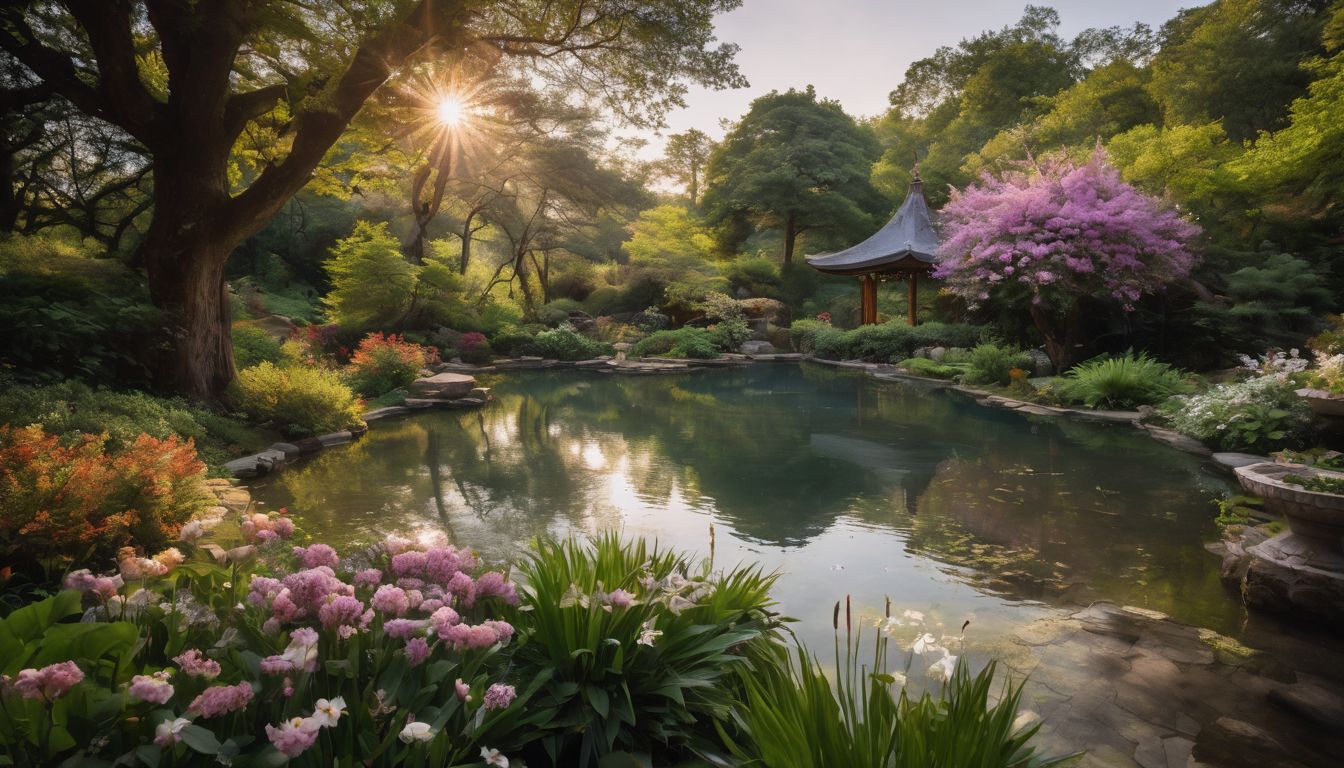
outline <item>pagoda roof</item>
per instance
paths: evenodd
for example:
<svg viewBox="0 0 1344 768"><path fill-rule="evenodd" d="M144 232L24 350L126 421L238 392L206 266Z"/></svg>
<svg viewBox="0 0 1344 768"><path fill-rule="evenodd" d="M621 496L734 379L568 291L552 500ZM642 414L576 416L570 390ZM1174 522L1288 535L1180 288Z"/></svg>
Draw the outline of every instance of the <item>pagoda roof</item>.
<svg viewBox="0 0 1344 768"><path fill-rule="evenodd" d="M831 274L848 275L879 273L902 273L931 271L937 259L938 239L933 220L922 190L922 182L916 172L904 202L886 225L864 241L841 251L807 257L807 263L817 270Z"/></svg>

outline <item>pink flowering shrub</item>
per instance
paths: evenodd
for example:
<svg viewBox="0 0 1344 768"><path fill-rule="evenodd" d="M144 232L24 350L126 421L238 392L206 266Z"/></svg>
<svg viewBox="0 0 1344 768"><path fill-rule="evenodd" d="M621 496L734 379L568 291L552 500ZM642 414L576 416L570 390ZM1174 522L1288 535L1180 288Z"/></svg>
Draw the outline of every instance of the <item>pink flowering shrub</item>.
<svg viewBox="0 0 1344 768"><path fill-rule="evenodd" d="M992 303L1027 310L1044 338L1047 352L1062 371L1071 361L1081 328L1081 299L1111 302L1130 312L1139 299L1187 276L1198 260L1190 245L1200 230L1163 205L1124 183L1099 148L1087 163L1078 165L1064 159L1045 162L1032 172L1010 172L999 178L988 176L955 194L941 213L944 237L935 277L945 280L944 288L973 306Z"/></svg>

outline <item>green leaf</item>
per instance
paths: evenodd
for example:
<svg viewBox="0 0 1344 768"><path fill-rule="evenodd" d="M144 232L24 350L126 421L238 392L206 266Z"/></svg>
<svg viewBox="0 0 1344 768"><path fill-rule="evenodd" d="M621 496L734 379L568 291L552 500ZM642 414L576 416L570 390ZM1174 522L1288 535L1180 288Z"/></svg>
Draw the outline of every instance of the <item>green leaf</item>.
<svg viewBox="0 0 1344 768"><path fill-rule="evenodd" d="M608 693L601 688L593 685L586 686L587 700L601 718L607 718L610 710L610 705Z"/></svg>
<svg viewBox="0 0 1344 768"><path fill-rule="evenodd" d="M204 754L213 755L219 752L221 745L214 733L200 726L192 724L184 727L179 735L183 743L195 751Z"/></svg>

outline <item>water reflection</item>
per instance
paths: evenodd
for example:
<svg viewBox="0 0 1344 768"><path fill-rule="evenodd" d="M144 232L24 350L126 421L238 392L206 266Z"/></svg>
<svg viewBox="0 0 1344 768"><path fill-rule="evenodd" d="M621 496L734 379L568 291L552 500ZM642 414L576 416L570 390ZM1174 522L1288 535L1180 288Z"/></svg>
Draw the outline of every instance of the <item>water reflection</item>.
<svg viewBox="0 0 1344 768"><path fill-rule="evenodd" d="M723 556L757 560L786 571L781 594L797 613L811 613L846 591L869 595L894 594L923 607L941 602L949 616L999 610L1007 597L1080 602L1103 597L1161 610L1195 623L1230 630L1242 614L1218 583L1217 561L1201 545L1215 535L1208 499L1225 487L1201 462L1122 428L1039 420L976 406L958 396L811 366L758 367L667 377L618 377L579 372L513 374L490 383L499 402L477 413L439 412L379 425L361 442L325 452L257 485L257 498L296 510L305 529L336 543L366 540L391 532L437 527L495 559L507 558L532 536L615 527L703 550L707 524L718 524Z"/></svg>

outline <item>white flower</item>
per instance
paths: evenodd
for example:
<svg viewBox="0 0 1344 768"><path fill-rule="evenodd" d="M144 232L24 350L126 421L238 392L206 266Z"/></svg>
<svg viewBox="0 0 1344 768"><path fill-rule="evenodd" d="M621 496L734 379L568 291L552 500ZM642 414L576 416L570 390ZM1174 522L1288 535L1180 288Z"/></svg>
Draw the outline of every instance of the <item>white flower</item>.
<svg viewBox="0 0 1344 768"><path fill-rule="evenodd" d="M329 701L320 697L316 702L313 718L325 727L333 727L337 725L340 717L345 711L346 706L343 697L339 696Z"/></svg>
<svg viewBox="0 0 1344 768"><path fill-rule="evenodd" d="M924 633L915 639L911 646L911 651L915 654L922 655L939 649L935 636L929 633Z"/></svg>
<svg viewBox="0 0 1344 768"><path fill-rule="evenodd" d="M636 644L653 647L657 638L662 636L663 632L653 628L654 624L654 620L650 619L642 625L642 630Z"/></svg>
<svg viewBox="0 0 1344 768"><path fill-rule="evenodd" d="M571 607L578 605L586 610L590 604L590 600L589 596L581 592L577 584L571 583L568 589L559 602L558 607L562 609Z"/></svg>
<svg viewBox="0 0 1344 768"><path fill-rule="evenodd" d="M946 682L950 680L954 671L957 657L949 653L945 652L943 657L933 664L928 667L926 674L931 677Z"/></svg>
<svg viewBox="0 0 1344 768"><path fill-rule="evenodd" d="M887 617L884 619L879 619L875 625L878 630L889 637L894 636L897 631L898 627L902 626L902 622L898 619L894 617Z"/></svg>
<svg viewBox="0 0 1344 768"><path fill-rule="evenodd" d="M907 685L907 676L901 672L894 672L891 673L894 680L892 684L894 687L903 688Z"/></svg>
<svg viewBox="0 0 1344 768"><path fill-rule="evenodd" d="M416 721L412 721L407 723L399 734L399 739L403 742L409 744L413 742L427 742L433 739L435 735L434 731L428 723Z"/></svg>
<svg viewBox="0 0 1344 768"><path fill-rule="evenodd" d="M173 720L161 722L156 728L154 742L161 747L167 747L177 743L180 739L180 732L192 722L185 718L177 718Z"/></svg>
<svg viewBox="0 0 1344 768"><path fill-rule="evenodd" d="M482 747L480 755L485 764L491 766L499 766L499 768L508 768L509 764L509 759L496 749Z"/></svg>

